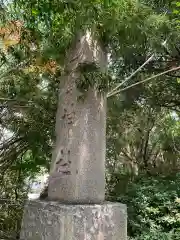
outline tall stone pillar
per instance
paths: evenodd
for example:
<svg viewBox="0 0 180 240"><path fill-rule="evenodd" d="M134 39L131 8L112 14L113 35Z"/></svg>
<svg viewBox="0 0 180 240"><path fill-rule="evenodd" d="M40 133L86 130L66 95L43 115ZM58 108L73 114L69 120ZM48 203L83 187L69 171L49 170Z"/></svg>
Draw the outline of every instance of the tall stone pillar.
<svg viewBox="0 0 180 240"><path fill-rule="evenodd" d="M81 93L77 87L77 82L82 78L78 66L83 63L94 64L100 67L101 71L106 71L107 63L107 57L105 51L89 31L84 34L80 34L76 40L75 44L70 51L67 59L64 77L60 81L59 101L56 118L56 138L55 147L53 151L49 181L48 196L48 200L43 202L39 200L32 202L28 202L25 208L21 234L21 240L127 240L126 212L126 208L123 204L105 202L105 172L106 132L106 98L104 94L100 94L94 86L88 89L83 100L78 99Z"/></svg>
<svg viewBox="0 0 180 240"><path fill-rule="evenodd" d="M66 65L65 76L61 79L60 86L59 101L56 119L56 143L52 158L48 195L50 200L59 200L64 202L79 203L98 203L104 201L105 185L105 156L106 148L105 144L106 132L106 100L105 95L99 94L95 87L89 88L82 101L79 96L82 94L77 88L77 83L81 78L81 74L78 67L81 64L95 64L100 67L102 71L106 71L107 61L105 53L88 31L85 35L79 36L69 54Z"/></svg>

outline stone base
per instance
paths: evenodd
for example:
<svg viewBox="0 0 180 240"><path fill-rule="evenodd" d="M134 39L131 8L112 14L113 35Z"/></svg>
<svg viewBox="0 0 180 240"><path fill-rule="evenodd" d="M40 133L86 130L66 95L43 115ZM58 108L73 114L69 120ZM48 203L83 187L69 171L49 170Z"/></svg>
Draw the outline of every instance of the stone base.
<svg viewBox="0 0 180 240"><path fill-rule="evenodd" d="M34 201L28 201L25 206L20 239L23 240L127 240L127 219L126 206L122 204L118 203L113 203L107 202L103 204L85 205L67 205L56 202L44 201L36 200Z"/></svg>

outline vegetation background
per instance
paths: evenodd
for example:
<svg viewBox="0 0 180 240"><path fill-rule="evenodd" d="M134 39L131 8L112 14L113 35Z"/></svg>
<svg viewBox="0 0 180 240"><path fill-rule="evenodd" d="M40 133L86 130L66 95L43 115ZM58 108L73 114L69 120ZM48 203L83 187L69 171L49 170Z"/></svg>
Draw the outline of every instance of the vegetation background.
<svg viewBox="0 0 180 240"><path fill-rule="evenodd" d="M106 191L106 198L112 201L119 201L128 205L128 234L130 239L137 240L180 240L180 70L172 70L180 65L180 2L145 0L74 0L69 1L57 0L15 0L13 1L0 1L0 151L0 231L1 239L18 239L24 201L27 197L28 189L27 179L33 179L43 167L48 171L51 157L51 150L53 143L57 97L60 79L63 74L65 55L76 33L85 29L94 29L97 36L107 48L110 58L107 74L103 75L96 71L91 69L82 72L84 88L88 83L94 84L96 79L101 90L108 92L106 178L107 182ZM152 59L128 81L127 77L145 62L148 58ZM171 70L151 80L143 81L167 70ZM117 84L121 84L117 91L111 91Z"/></svg>

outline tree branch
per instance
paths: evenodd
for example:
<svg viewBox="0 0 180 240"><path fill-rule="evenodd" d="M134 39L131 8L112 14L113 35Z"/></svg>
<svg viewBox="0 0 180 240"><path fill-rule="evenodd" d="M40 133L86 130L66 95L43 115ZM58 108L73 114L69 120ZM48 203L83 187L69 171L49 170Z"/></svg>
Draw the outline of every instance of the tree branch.
<svg viewBox="0 0 180 240"><path fill-rule="evenodd" d="M111 94L110 94L106 97L110 97L115 95L119 93L129 89L140 84L147 82L156 78L163 75L167 74L167 73L175 71L180 69L180 66L174 68L172 68L163 72L153 76L141 81L135 83L122 89L116 91Z"/></svg>
<svg viewBox="0 0 180 240"><path fill-rule="evenodd" d="M4 98L1 97L0 99L0 103L1 101L4 102L12 102L25 103L33 103L33 101L27 100L29 101L25 100L20 100L16 99Z"/></svg>
<svg viewBox="0 0 180 240"><path fill-rule="evenodd" d="M12 145L13 145L22 140L23 140L23 137L18 137L20 138L13 137L15 138L12 138L8 141L4 143L1 143L0 146L0 150L4 150L8 148Z"/></svg>
<svg viewBox="0 0 180 240"><path fill-rule="evenodd" d="M153 59L154 55L153 53L148 59L147 61L146 61L136 70L129 76L127 78L126 77L124 81L119 84L107 94L107 97L111 96L116 90L129 80L137 73L146 65Z"/></svg>

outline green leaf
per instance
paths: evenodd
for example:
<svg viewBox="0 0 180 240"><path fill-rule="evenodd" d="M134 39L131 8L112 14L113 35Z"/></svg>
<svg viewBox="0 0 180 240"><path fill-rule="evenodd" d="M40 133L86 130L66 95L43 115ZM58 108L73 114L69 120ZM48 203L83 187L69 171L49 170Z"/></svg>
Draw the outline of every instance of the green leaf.
<svg viewBox="0 0 180 240"><path fill-rule="evenodd" d="M173 14L179 14L179 10L175 9L174 11L173 9Z"/></svg>
<svg viewBox="0 0 180 240"><path fill-rule="evenodd" d="M180 78L177 78L177 83L179 83L180 85Z"/></svg>
<svg viewBox="0 0 180 240"><path fill-rule="evenodd" d="M36 9L32 9L32 15L37 16L39 13L40 12Z"/></svg>

